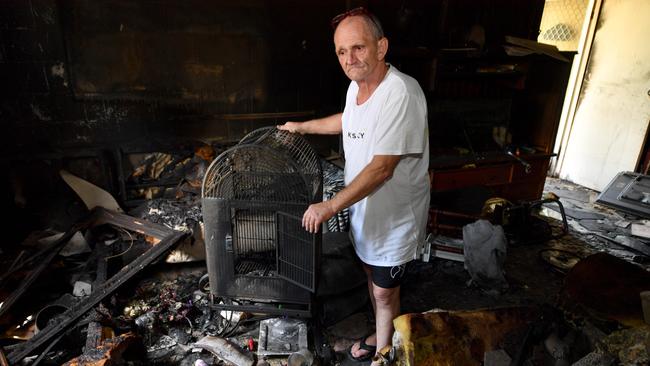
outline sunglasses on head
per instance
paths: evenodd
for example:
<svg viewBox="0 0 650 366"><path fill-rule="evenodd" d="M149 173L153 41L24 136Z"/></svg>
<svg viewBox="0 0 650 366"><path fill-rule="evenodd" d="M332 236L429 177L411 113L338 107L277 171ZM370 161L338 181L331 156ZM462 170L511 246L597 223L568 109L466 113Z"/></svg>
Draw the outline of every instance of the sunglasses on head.
<svg viewBox="0 0 650 366"><path fill-rule="evenodd" d="M366 8L362 7L358 7L347 11L336 16L331 20L331 26L335 30L339 23L345 19L352 16L356 16L360 15L365 16L369 19L374 23L375 23L372 15Z"/></svg>

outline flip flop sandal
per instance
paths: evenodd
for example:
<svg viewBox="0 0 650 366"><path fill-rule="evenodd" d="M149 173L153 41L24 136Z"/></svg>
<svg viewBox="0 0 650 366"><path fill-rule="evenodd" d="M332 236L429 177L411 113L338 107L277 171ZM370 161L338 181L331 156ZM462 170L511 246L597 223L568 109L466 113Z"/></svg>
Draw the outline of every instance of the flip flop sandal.
<svg viewBox="0 0 650 366"><path fill-rule="evenodd" d="M355 357L352 353L352 345L348 350L348 356L353 360L358 362L362 362L370 360L375 355L376 351L376 346L366 344L365 340L369 337L367 336L359 339L359 349L362 350L368 351L368 353L361 356Z"/></svg>

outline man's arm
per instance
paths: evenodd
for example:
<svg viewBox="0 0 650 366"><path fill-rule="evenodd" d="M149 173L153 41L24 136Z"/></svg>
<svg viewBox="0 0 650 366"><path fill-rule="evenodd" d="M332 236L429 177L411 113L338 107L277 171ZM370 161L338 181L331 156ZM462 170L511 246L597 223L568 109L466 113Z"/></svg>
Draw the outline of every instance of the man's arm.
<svg viewBox="0 0 650 366"><path fill-rule="evenodd" d="M372 193L378 187L387 180L391 178L395 168L401 159L400 155L375 155L371 161L352 181L348 186L336 194L331 200L311 205L309 207L303 216L302 224L305 229L312 233L318 232L320 225L341 210L352 205Z"/></svg>
<svg viewBox="0 0 650 366"><path fill-rule="evenodd" d="M312 120L304 122L287 122L282 125L278 125L277 128L281 130L285 130L293 133L306 134L338 134L342 132L342 113L338 113L327 117Z"/></svg>

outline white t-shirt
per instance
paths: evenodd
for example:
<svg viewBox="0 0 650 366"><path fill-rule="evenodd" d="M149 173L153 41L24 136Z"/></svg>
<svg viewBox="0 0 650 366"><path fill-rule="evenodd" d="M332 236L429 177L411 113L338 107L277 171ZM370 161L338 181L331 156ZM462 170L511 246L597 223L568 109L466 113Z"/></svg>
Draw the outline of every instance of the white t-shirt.
<svg viewBox="0 0 650 366"><path fill-rule="evenodd" d="M345 171L345 184L349 184L376 155L398 155L402 156L391 178L366 197L350 207L351 225L351 237L358 256L365 263L377 266L393 266L402 264L416 258L417 244L424 241L429 203L430 188L428 176L429 150L426 99L417 81L411 77L400 72L391 65L384 79L366 102L360 105L356 103L358 84L351 81L346 98L346 104L342 118L342 132L346 160Z"/></svg>

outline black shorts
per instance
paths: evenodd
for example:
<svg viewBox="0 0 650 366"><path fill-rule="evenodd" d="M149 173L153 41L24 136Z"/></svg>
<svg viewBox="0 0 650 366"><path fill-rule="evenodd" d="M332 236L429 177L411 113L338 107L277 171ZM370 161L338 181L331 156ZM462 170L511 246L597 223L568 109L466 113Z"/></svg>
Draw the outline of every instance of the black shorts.
<svg viewBox="0 0 650 366"><path fill-rule="evenodd" d="M400 286L403 278L406 272L408 263L406 263L401 265L384 267L382 266L376 266L365 264L371 271L372 282L377 286L383 288L394 288Z"/></svg>

